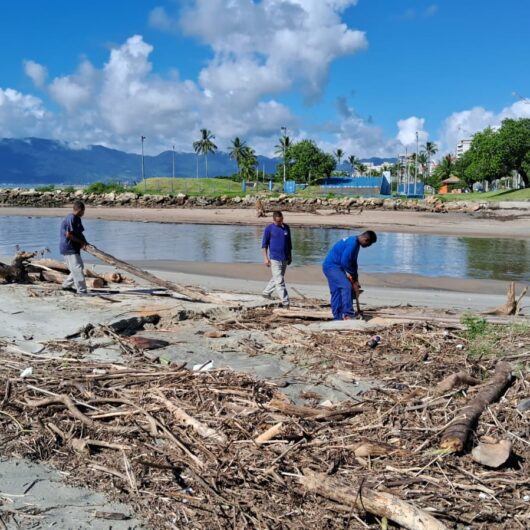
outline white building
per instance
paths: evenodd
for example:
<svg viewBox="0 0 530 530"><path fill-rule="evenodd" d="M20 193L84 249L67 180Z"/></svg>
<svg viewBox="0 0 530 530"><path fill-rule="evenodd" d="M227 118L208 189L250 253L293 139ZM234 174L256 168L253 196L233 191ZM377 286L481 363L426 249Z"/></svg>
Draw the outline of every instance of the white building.
<svg viewBox="0 0 530 530"><path fill-rule="evenodd" d="M462 139L457 143L456 150L456 156L457 160L459 158L466 152L470 149L472 141L471 139Z"/></svg>

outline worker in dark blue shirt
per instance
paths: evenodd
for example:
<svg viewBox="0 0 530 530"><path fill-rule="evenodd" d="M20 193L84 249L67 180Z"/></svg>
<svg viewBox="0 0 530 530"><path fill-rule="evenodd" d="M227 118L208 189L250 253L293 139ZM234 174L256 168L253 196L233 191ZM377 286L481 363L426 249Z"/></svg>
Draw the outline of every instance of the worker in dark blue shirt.
<svg viewBox="0 0 530 530"><path fill-rule="evenodd" d="M263 292L263 297L270 298L275 290L280 299L282 307L289 308L289 297L285 282L285 274L287 266L291 264L292 260L292 246L290 228L283 221L283 213L276 210L273 214L273 222L265 228L262 240L262 248L264 264L271 269L272 277L269 283Z"/></svg>
<svg viewBox="0 0 530 530"><path fill-rule="evenodd" d="M84 265L80 253L81 249L88 244L83 234L84 228L81 219L85 212L85 206L83 202L79 201L75 201L73 205L73 212L67 215L61 223L60 232L60 252L63 256L70 272L62 286L64 290L75 290L79 294L87 294L87 289L84 271Z"/></svg>
<svg viewBox="0 0 530 530"><path fill-rule="evenodd" d="M357 261L360 248L367 248L377 241L376 233L370 230L363 233L357 236L351 236L338 241L331 249L328 253L323 263L323 271L328 281L331 297L331 305L333 316L335 320L348 320L355 317L355 312L353 308L353 296L358 297L360 288L358 280L358 266Z"/></svg>

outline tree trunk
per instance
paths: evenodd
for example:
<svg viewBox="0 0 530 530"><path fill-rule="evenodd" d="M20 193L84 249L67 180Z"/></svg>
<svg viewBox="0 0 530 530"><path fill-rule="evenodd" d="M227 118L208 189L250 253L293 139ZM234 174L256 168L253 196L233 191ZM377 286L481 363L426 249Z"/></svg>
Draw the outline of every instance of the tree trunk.
<svg viewBox="0 0 530 530"><path fill-rule="evenodd" d="M49 270L43 270L41 273L42 277L47 281L59 284L63 284L67 277L67 275L59 271ZM85 278L85 280L87 287L97 289L105 287L105 281L101 278Z"/></svg>
<svg viewBox="0 0 530 530"><path fill-rule="evenodd" d="M69 274L69 269L66 263L57 260L51 259L42 259L40 260L34 260L30 263L37 267L41 267L51 269ZM113 283L120 283L124 280L119 273L113 272L98 274L89 269L85 269L84 272L86 277L93 278L98 278L102 279L106 282Z"/></svg>
<svg viewBox="0 0 530 530"><path fill-rule="evenodd" d="M326 475L313 472L309 470L304 470L304 476L299 479L306 490L349 507L354 508L362 512L367 512L393 521L402 527L411 530L447 530L446 526L428 513L401 499L391 494L376 491L363 486L361 482L355 485L351 492Z"/></svg>
<svg viewBox="0 0 530 530"><path fill-rule="evenodd" d="M11 265L0 263L0 279L1 279L8 283L26 283L30 281L26 267L27 263L26 262L36 255L36 252L31 252L19 251L13 259Z"/></svg>
<svg viewBox="0 0 530 530"><path fill-rule="evenodd" d="M208 178L208 163L207 152L205 155L205 177Z"/></svg>
<svg viewBox="0 0 530 530"><path fill-rule="evenodd" d="M182 286L166 280L161 279L150 273L127 263L112 256L92 245L87 245L84 250L98 259L115 267L123 270L133 275L148 281L150 283L180 294L194 301L209 302L221 302L218 298L205 292L201 289Z"/></svg>
<svg viewBox="0 0 530 530"><path fill-rule="evenodd" d="M506 316L517 315L519 311L520 302L527 292L526 286L522 291L519 297L516 300L515 286L515 282L511 282L508 289L507 294L507 300L505 304L496 308L489 310L483 312L482 314L487 315L495 315Z"/></svg>
<svg viewBox="0 0 530 530"><path fill-rule="evenodd" d="M512 379L511 367L509 363L499 361L496 366L495 373L491 378L478 392L460 412L443 432L440 447L451 452L459 452L463 450L469 435L475 427L478 420L486 407L499 399L504 393L511 383Z"/></svg>

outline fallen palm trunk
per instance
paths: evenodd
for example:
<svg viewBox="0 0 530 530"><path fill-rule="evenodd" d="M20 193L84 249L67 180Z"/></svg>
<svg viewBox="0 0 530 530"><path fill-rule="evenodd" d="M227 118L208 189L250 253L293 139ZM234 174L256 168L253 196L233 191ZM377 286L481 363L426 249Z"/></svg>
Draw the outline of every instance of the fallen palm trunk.
<svg viewBox="0 0 530 530"><path fill-rule="evenodd" d="M488 315L497 315L506 316L517 315L520 310L520 304L522 299L526 294L528 289L525 287L517 299L515 293L515 282L511 282L507 294L507 300L505 304L496 308L484 312L481 314Z"/></svg>
<svg viewBox="0 0 530 530"><path fill-rule="evenodd" d="M67 277L67 275L58 271L48 270L43 270L41 273L42 278L47 281L59 284L63 284ZM105 285L105 281L101 278L85 278L86 285L90 288L103 288Z"/></svg>
<svg viewBox="0 0 530 530"><path fill-rule="evenodd" d="M481 383L481 381L477 379L472 377L464 371L459 372L449 376L444 379L435 387L434 392L434 396L440 396L449 392L456 388L466 386L472 386L477 385Z"/></svg>
<svg viewBox="0 0 530 530"><path fill-rule="evenodd" d="M324 474L316 473L309 470L304 470L304 476L300 478L303 486L308 491L347 506L371 513L380 517L384 517L397 523L408 530L448 530L445 525L426 512L388 493L380 492L362 486L356 486L357 491L352 494L344 488L339 487L338 483Z"/></svg>
<svg viewBox="0 0 530 530"><path fill-rule="evenodd" d="M66 263L52 259L42 259L40 260L33 260L30 264L41 269L59 271L67 274L71 273ZM86 277L95 278L100 278L109 283L121 283L123 280L122 276L117 272L113 272L98 274L90 269L85 269L84 272Z"/></svg>
<svg viewBox="0 0 530 530"><path fill-rule="evenodd" d="M459 452L463 450L469 435L474 428L479 418L488 405L492 404L500 398L511 383L512 379L511 367L509 363L499 361L496 366L494 375L476 395L460 412L442 434L440 448L453 452Z"/></svg>
<svg viewBox="0 0 530 530"><path fill-rule="evenodd" d="M166 280L161 279L154 275L117 258L99 249L92 245L87 245L84 249L86 252L106 263L147 281L153 284L178 293L194 301L209 302L219 302L220 300L216 297L207 293L201 289L182 286Z"/></svg>
<svg viewBox="0 0 530 530"><path fill-rule="evenodd" d="M31 252L19 251L13 259L11 265L0 263L0 280L9 283L24 283L29 281L28 272L26 266L27 265L26 261L30 259L36 255L36 252Z"/></svg>

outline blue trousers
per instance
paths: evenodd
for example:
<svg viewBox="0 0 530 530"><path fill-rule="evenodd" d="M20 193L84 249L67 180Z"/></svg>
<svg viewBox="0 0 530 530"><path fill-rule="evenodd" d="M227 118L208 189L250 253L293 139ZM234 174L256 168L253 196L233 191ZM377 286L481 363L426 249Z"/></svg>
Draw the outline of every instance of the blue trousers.
<svg viewBox="0 0 530 530"><path fill-rule="evenodd" d="M344 316L355 316L355 313L353 309L353 288L345 273L341 268L327 266L322 268L328 282L331 295L331 306L333 315L335 320L342 320Z"/></svg>

